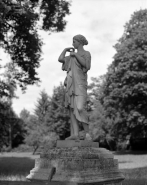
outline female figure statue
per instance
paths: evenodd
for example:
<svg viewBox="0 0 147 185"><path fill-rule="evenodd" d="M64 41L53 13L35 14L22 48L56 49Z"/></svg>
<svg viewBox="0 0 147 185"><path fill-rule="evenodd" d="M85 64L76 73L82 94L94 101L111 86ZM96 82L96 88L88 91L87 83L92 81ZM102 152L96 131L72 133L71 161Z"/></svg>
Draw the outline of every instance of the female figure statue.
<svg viewBox="0 0 147 185"><path fill-rule="evenodd" d="M90 140L91 139L89 133L88 117L86 109L87 93L87 71L90 70L91 64L91 56L89 51L84 50L83 46L88 44L88 42L84 36L80 35L77 35L73 37L73 47L69 47L64 49L63 51L60 55L58 61L62 63L62 70L67 71L67 76L65 80L64 84L66 88L65 99L65 106L68 108L70 116L71 124L71 136L66 139L72 140L76 140L79 139L79 126L81 123L83 127L86 134L86 139ZM71 52L69 56L65 56L67 52ZM77 52L75 52L75 49L77 49Z"/></svg>

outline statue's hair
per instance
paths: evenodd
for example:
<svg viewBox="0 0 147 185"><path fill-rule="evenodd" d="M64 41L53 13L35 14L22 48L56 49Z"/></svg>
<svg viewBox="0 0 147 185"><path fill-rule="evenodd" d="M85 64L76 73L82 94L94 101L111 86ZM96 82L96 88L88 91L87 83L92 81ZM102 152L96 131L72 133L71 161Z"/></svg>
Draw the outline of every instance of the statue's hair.
<svg viewBox="0 0 147 185"><path fill-rule="evenodd" d="M81 43L83 45L88 45L88 42L86 38L82 35L78 34L79 35L76 35L72 38L74 39Z"/></svg>

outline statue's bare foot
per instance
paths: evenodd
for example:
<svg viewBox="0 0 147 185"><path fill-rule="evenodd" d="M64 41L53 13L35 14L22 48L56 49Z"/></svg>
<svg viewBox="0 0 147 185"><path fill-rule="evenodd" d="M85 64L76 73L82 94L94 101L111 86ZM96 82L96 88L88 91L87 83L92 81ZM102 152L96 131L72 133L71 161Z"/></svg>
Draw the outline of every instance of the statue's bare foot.
<svg viewBox="0 0 147 185"><path fill-rule="evenodd" d="M67 137L66 140L79 140L79 137L75 135L74 135Z"/></svg>

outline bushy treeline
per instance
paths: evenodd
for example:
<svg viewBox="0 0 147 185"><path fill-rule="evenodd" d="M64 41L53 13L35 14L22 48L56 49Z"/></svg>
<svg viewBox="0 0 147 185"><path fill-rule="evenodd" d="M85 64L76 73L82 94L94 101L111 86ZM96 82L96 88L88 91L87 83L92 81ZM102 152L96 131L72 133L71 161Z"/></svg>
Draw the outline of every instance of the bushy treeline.
<svg viewBox="0 0 147 185"><path fill-rule="evenodd" d="M114 47L117 50L112 62L110 65L106 74L100 77L92 78L92 82L88 87L88 96L87 105L89 117L89 121L90 133L94 141L98 141L101 146L105 146L112 150L125 149L130 139L133 141L137 138L147 138L147 62L147 10L141 10L134 13L129 21L125 26L125 31ZM64 87L61 83L59 86L54 88L52 97L50 96L44 91L41 92L32 114L26 110L22 110L19 117L14 113L10 105L6 103L1 103L3 107L0 111L1 116L0 117L0 122L5 125L0 124L0 128L3 134L0 135L0 141L3 145L12 147L19 145L16 143L25 143L34 147L34 153L41 145L54 143L51 141L58 139L65 139L69 134L69 119L68 112L64 106L64 97L65 91ZM11 114L10 118L16 118L15 122L8 122L5 116ZM13 139L17 137L17 142ZM15 130L19 128L17 133Z"/></svg>
<svg viewBox="0 0 147 185"><path fill-rule="evenodd" d="M61 83L60 86L54 88L53 93L51 97L44 91L41 92L34 109L34 114L30 114L27 110L23 109L20 115L21 119L23 119L26 126L27 134L25 138L25 142L29 145L33 146L34 147L34 151L38 149L41 146L45 144L51 144L53 140L61 139L65 139L69 134L69 120L68 111L65 109L64 104L64 97L65 91L64 87Z"/></svg>
<svg viewBox="0 0 147 185"><path fill-rule="evenodd" d="M11 105L6 101L5 102L1 102L0 107L1 105L0 114L0 125L1 133L0 138L1 146L3 146L12 149L13 147L17 147L20 144L25 143L34 148L35 152L41 144L42 145L47 142L58 139L65 139L68 135L69 137L69 120L68 111L65 109L64 104L64 97L65 91L64 87L61 83L60 86L54 88L53 93L54 94L50 97L45 91L46 90L41 91L40 96L37 101L36 103L33 114L31 114L28 110L24 109L21 112L19 116L16 115L13 110Z"/></svg>
<svg viewBox="0 0 147 185"><path fill-rule="evenodd" d="M10 62L13 69L9 72L13 73L13 83L18 85L24 91L28 85L32 85L41 81L38 76L37 69L40 65L42 50L43 41L39 33L40 30L49 32L49 34L53 32L59 32L65 30L66 23L65 16L70 14L69 7L71 2L64 0L42 0L44 1L36 0L0 0L0 49L3 49L9 56L11 60ZM9 96L9 83L2 78L0 78L0 98L4 96ZM0 64L0 69L2 67Z"/></svg>
<svg viewBox="0 0 147 185"><path fill-rule="evenodd" d="M5 148L6 150L6 147L8 151L12 149L13 147L17 147L20 143L22 143L24 138L25 132L23 122L23 120L18 117L13 110L11 105L7 102L4 102L0 101L0 147L1 145L0 149Z"/></svg>
<svg viewBox="0 0 147 185"><path fill-rule="evenodd" d="M69 7L71 2L64 0L45 0L41 1L37 0L0 0L0 48L9 55L10 59L10 63L5 65L0 65L0 127L1 131L0 136L0 149L4 146L10 150L14 146L16 146L24 141L28 132L27 126L24 127L22 121L14 112L12 108L12 100L15 96L15 91L18 85L24 92L28 85L32 85L36 83L40 82L37 72L37 68L39 68L41 59L42 49L43 42L39 34L39 30L46 31L50 34L53 32L59 32L65 30L66 23L65 16L70 14ZM36 117L32 117L31 119L36 119ZM18 142L14 141L14 137L16 141ZM22 129L21 131L18 130Z"/></svg>
<svg viewBox="0 0 147 185"><path fill-rule="evenodd" d="M98 107L97 116L99 116L98 112L103 110L101 116L99 120L101 119L101 123L97 125L102 124L101 129L102 127L110 138L115 138L118 144L118 149L120 143L125 144L123 143L130 139L133 143L135 139L138 142L139 142L139 139L147 138L147 9L135 12L132 16L130 20L125 26L125 30L123 36L119 39L117 43L114 47L116 49L116 53L113 58L113 60L108 69L107 73L103 77L93 79L94 83L93 93L98 103ZM99 102L101 106L99 108ZM139 143L135 143L138 145Z"/></svg>

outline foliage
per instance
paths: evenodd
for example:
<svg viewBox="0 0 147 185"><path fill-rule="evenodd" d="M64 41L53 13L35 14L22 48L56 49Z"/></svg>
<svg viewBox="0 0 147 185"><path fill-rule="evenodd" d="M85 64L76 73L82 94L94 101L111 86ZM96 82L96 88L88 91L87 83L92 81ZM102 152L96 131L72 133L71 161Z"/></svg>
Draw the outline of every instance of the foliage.
<svg viewBox="0 0 147 185"><path fill-rule="evenodd" d="M34 115L32 115L26 110L22 110L21 114L20 115L23 120L24 120L26 127L27 132L25 140L26 144L33 147L33 154L40 148L38 147L42 147L47 144L50 145L52 145L52 141L55 140L57 140L58 136L54 133L53 134L51 126L48 123L47 121L51 107L51 99L44 90L42 92L41 90L40 96L37 101L36 107L34 111Z"/></svg>
<svg viewBox="0 0 147 185"><path fill-rule="evenodd" d="M14 112L11 106L8 102L2 102L1 100L0 105L0 138L0 142L1 148L6 147L8 147L11 151L12 147L16 147L23 142L24 138L25 131L24 130L22 126L22 120L18 118L16 114Z"/></svg>
<svg viewBox="0 0 147 185"><path fill-rule="evenodd" d="M0 120L0 127L1 133L0 140L4 145L8 145L12 147L14 138L12 140L11 134L14 137L13 132L10 134L12 127L14 132L14 124L10 121L10 118L8 123L8 117L7 102L12 105L12 98L15 97L15 92L17 84L21 87L23 91L25 90L27 85L31 85L40 81L37 75L37 69L40 65L41 55L41 48L43 44L42 40L39 35L39 31L42 30L48 31L49 33L63 31L66 25L65 16L69 14L69 7L70 3L65 0L19 0L0 0L0 46L4 51L10 55L11 62L4 66L5 70L4 75L0 77L0 101L6 100L5 102L0 104L3 107L0 110L1 117ZM26 122L21 120L13 115L18 123L14 123L17 128L17 132L22 134L21 143L24 137L24 131L21 131L22 127L20 124L23 125L25 132L29 130L28 128L34 128L34 124L27 124L30 123L34 123L34 118L31 114ZM0 71L2 67L0 64ZM8 106L10 111L11 107ZM18 136L17 141L18 143Z"/></svg>
<svg viewBox="0 0 147 185"><path fill-rule="evenodd" d="M35 139L35 143L38 145L36 142L36 140L39 138L35 136L35 133L37 134L36 135L40 134L38 133L36 133L35 129L37 130L37 117L34 115L30 114L30 112L28 110L24 109L20 112L20 115L19 116L23 123L23 127L25 131L25 143L29 145L27 146L32 146L33 139L34 141Z"/></svg>
<svg viewBox="0 0 147 185"><path fill-rule="evenodd" d="M90 116L90 120L91 124L90 125L90 129L92 133L93 138L94 142L95 140L100 141L100 139L106 136L107 129L105 132L105 128L104 128L106 124L106 121L104 115L104 111L102 105L98 102L96 102L95 105L95 107Z"/></svg>
<svg viewBox="0 0 147 185"><path fill-rule="evenodd" d="M38 127L34 130L30 131L28 136L27 136L25 141L27 145L33 147L33 155L34 155L36 151L40 148L40 149L42 148L46 150L47 149L54 147L56 143L57 139L59 139L59 138L56 133L50 132L47 134L44 133L43 130L40 130L40 127Z"/></svg>
<svg viewBox="0 0 147 185"><path fill-rule="evenodd" d="M99 101L99 100L103 93L103 85L104 85L106 80L106 76L104 75L97 77L93 77L91 78L92 82L90 83L88 87L89 95L90 96L92 101L95 102L95 101Z"/></svg>
<svg viewBox="0 0 147 185"><path fill-rule="evenodd" d="M25 138L24 142L26 146L25 145L24 148L25 150L25 146L27 149L27 145L30 149L30 147L33 148L33 152L34 154L36 150L37 150L40 145L41 141L40 142L41 138L39 127L37 124L37 117L34 115L30 114L29 110L23 109L20 114L20 118L23 122L23 126L25 131ZM19 146L20 148L21 150L21 146Z"/></svg>
<svg viewBox="0 0 147 185"><path fill-rule="evenodd" d="M7 64L6 66L6 70L4 75L5 79L5 81L2 81L1 85L2 83L4 86L4 90L2 87L1 92L3 92L4 93L0 93L0 117L1 117L0 121L1 135L0 140L3 142L0 142L2 148L7 148L7 146L9 151L13 148L11 147L16 147L23 142L25 130L23 128L22 120L18 118L18 117L13 110L12 105L12 99L17 96L15 95L16 85L13 79L13 73L14 75L15 71L13 71L11 64ZM10 95L8 96L7 96L8 93ZM2 95L7 95L5 96L5 97ZM6 87L8 88L5 88Z"/></svg>
<svg viewBox="0 0 147 185"><path fill-rule="evenodd" d="M43 136L42 140L42 144L43 152L46 153L47 152L52 148L56 147L57 140L59 140L59 136L54 132L49 132L48 134Z"/></svg>
<svg viewBox="0 0 147 185"><path fill-rule="evenodd" d="M100 97L102 96L103 92L103 85L105 82L105 75L97 78L91 78L92 82L92 84L91 82L88 89L89 91L88 96L89 96L91 103L89 104L91 108L90 115L90 132L94 141L98 141L101 147L104 147L110 150L115 150L116 148L116 143L114 135L112 133L112 123L110 119L106 117L106 112L101 102L100 101Z"/></svg>
<svg viewBox="0 0 147 185"><path fill-rule="evenodd" d="M29 152L31 153L32 151L32 146L31 146L24 144L20 144L17 148L13 148L12 150L13 154L14 152L21 153L21 152L23 153L26 152L24 153Z"/></svg>
<svg viewBox="0 0 147 185"><path fill-rule="evenodd" d="M44 89L42 92L41 90L40 97L37 101L36 107L34 111L35 116L36 116L38 121L40 125L44 124L44 127L46 123L45 123L47 118L46 118L50 107L51 105L51 99L45 91Z"/></svg>
<svg viewBox="0 0 147 185"><path fill-rule="evenodd" d="M16 83L14 79L15 77L15 73L16 71L12 63L8 63L5 65L5 69L4 74L1 74L3 80L0 80L0 98L4 98L5 96L5 100L7 97L7 100L12 100L13 98L17 98L15 94L15 92L17 88Z"/></svg>
<svg viewBox="0 0 147 185"><path fill-rule="evenodd" d="M40 96L37 101L33 116L30 112L24 109L21 111L20 116L24 123L26 132L25 140L26 144L33 147L34 149L33 153L34 153L40 148L38 147L43 147L44 145L48 145L48 147L52 146L57 139L65 139L69 134L69 118L68 111L65 109L64 104L64 99L65 91L64 87L61 83L60 86L54 88L53 94L52 97L49 97L45 90L41 91Z"/></svg>
<svg viewBox="0 0 147 185"><path fill-rule="evenodd" d="M112 120L113 133L121 138L124 138L128 135L132 135L137 128L139 128L140 132L135 132L136 137L146 137L147 135L147 99L147 52L147 9L135 12L132 16L131 19L125 26L125 30L123 35L115 46L116 52L114 59L111 65L109 66L108 71L105 77L105 81L102 87L102 93L99 98L101 103L104 107L106 111L106 117Z"/></svg>
<svg viewBox="0 0 147 185"><path fill-rule="evenodd" d="M28 121L29 121L30 113L30 112L24 108L20 113L20 115L19 115L22 120L23 120L26 125Z"/></svg>
<svg viewBox="0 0 147 185"><path fill-rule="evenodd" d="M50 127L51 126L53 132L57 133L57 134L60 138L61 139L65 139L68 135L69 137L69 117L68 110L66 109L64 104L65 100L65 89L63 84L61 82L59 86L54 88L52 97L51 98L51 105L49 111L48 117L47 119L47 123Z"/></svg>
<svg viewBox="0 0 147 185"><path fill-rule="evenodd" d="M30 84L33 84L39 81L36 70L39 66L40 61L41 57L41 47L43 43L38 33L39 29L47 31L50 33L55 31L60 32L58 31L63 31L66 25L66 21L64 19L67 14L69 14L69 2L65 0L26 0L0 0L0 45L4 50L6 52L10 55L12 64L15 69L14 81L19 84L22 89L25 90L26 86ZM2 90L7 88L7 85L1 80L0 86L2 87L1 91L2 95L7 95Z"/></svg>
<svg viewBox="0 0 147 185"><path fill-rule="evenodd" d="M43 134L41 129L40 131L40 128L36 126L36 129L34 130L30 130L29 134L28 135L25 140L26 144L33 147L33 154L35 154L35 153L40 146L42 142L42 140Z"/></svg>

